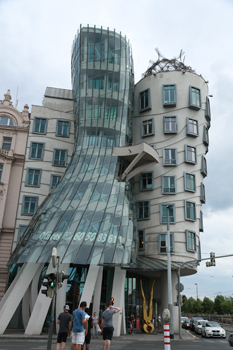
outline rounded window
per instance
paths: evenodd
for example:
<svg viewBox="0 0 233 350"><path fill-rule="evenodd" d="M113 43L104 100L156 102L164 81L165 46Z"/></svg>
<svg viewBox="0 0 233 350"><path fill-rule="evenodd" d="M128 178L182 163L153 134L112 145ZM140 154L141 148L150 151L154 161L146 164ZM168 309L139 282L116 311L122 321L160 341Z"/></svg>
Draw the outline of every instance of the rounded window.
<svg viewBox="0 0 233 350"><path fill-rule="evenodd" d="M14 124L12 120L10 118L6 117L0 117L0 125L2 125L13 126Z"/></svg>

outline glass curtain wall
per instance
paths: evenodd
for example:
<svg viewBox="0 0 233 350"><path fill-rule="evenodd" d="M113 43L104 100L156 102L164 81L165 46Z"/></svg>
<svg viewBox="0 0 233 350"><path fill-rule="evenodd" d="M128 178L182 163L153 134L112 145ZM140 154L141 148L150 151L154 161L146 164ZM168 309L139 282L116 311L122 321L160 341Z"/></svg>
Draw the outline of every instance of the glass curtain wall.
<svg viewBox="0 0 233 350"><path fill-rule="evenodd" d="M75 102L74 108L75 120L75 134L76 138L75 149L70 163L62 179L45 200L37 211L11 257L10 264L17 263L32 262L45 263L50 261L52 248L56 245L61 263L66 263L83 265L88 264L109 264L116 265L127 264L135 260L137 249L136 219L133 201L132 187L129 183L121 182L121 175L127 165L124 161L113 154L113 147L127 146L132 143L132 135L133 91L134 87L133 66L131 48L125 36L109 29L85 26L81 26L73 45L71 65L72 80Z"/></svg>

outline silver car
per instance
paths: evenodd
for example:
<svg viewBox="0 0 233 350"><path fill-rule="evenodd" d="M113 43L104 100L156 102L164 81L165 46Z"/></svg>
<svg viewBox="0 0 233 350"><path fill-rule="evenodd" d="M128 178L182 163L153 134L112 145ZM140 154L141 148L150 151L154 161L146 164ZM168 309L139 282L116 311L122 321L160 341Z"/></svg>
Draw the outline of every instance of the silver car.
<svg viewBox="0 0 233 350"><path fill-rule="evenodd" d="M201 334L202 332L202 326L206 323L204 322L208 322L208 320L197 320L195 323L195 333L197 334Z"/></svg>

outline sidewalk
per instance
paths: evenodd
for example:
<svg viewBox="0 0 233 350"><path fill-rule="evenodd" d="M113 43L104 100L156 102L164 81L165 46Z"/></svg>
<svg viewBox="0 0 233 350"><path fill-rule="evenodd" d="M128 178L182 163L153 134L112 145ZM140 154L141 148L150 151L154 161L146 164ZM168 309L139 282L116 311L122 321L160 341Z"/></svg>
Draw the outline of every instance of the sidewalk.
<svg viewBox="0 0 233 350"><path fill-rule="evenodd" d="M151 334L142 333L140 329L135 329L133 334L128 334L122 335L119 337L114 337L114 341L124 342L127 341L127 342L132 340L135 341L142 341L144 342L149 341L147 342L161 341L161 343L164 339L164 336L163 331L158 331L154 332ZM21 339L34 340L38 339L43 340L47 340L48 336L49 335L44 333L40 335L26 335L22 332L11 332L9 331L2 335L0 335L0 339ZM182 336L183 340L190 340L194 338L195 334L186 330L182 329ZM101 335L96 339L92 338L92 343L102 341L102 337ZM182 339L179 339L179 334L174 334L174 339L171 341L182 341ZM57 339L57 335L53 335L53 340Z"/></svg>

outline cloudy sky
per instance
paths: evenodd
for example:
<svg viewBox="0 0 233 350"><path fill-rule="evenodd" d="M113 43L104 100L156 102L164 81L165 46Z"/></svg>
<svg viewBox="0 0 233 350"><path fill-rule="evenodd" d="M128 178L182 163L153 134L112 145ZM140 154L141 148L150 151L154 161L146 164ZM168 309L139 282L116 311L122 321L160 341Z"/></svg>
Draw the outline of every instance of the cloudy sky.
<svg viewBox="0 0 233 350"><path fill-rule="evenodd" d="M159 0L119 0L115 2L104 0L91 0L87 1L75 0L0 0L0 99L4 98L6 91L10 89L14 106L18 98L17 108L21 111L26 103L30 106L41 105L46 86L71 89L70 59L72 43L80 24L94 24L114 28L126 35L132 44L136 82L141 78L141 74L148 68L150 60L157 60L156 46L168 59L178 55L182 48L185 53L185 63L193 68L209 82L209 93L214 96L211 100L212 122L210 130L210 147L207 156L208 176L205 180L207 204L203 205L204 219L204 231L201 235L202 243L202 257L206 258L212 250L217 256L233 254L232 226L233 218L233 162L231 154L233 143L233 97L231 89L233 85L233 27L232 23L233 13L233 0ZM213 299L218 293L227 296L233 295L233 257L216 259L217 266L206 268L203 261L196 275L181 279L185 287L184 295L196 297L196 282L198 286L198 294L200 298L207 296Z"/></svg>

